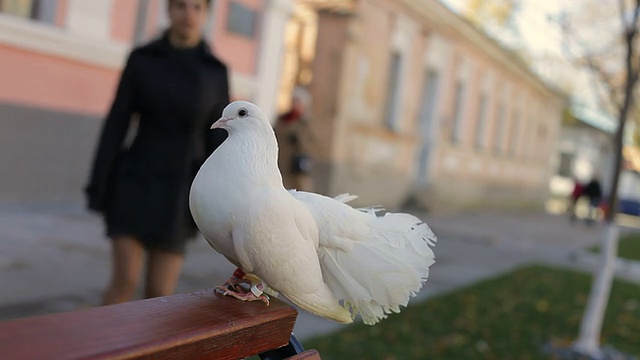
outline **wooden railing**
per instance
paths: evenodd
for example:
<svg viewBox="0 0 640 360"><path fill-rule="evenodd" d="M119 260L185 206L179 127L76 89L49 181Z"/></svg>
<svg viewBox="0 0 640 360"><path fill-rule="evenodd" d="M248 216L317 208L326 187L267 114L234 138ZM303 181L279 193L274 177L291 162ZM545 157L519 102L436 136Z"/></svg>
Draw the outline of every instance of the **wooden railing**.
<svg viewBox="0 0 640 360"><path fill-rule="evenodd" d="M321 359L315 350L297 353L289 343L297 313L293 308L274 298L268 307L262 302L244 302L228 297L224 297L209 290L68 312L21 319L0 323L0 359L7 359L217 359L241 359L260 354L263 359Z"/></svg>

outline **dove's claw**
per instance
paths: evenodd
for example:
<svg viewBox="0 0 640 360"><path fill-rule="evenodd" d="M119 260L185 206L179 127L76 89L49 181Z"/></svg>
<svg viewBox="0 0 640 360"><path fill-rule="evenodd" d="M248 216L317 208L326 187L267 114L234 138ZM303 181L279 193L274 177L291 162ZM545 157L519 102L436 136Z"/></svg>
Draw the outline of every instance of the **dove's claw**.
<svg viewBox="0 0 640 360"><path fill-rule="evenodd" d="M263 292L265 285L261 282L254 286L248 275L238 267L233 274L223 285L215 287L214 290L220 293L224 296L228 295L243 301L254 301L259 300L264 302L268 307L269 303L269 297L265 294Z"/></svg>
<svg viewBox="0 0 640 360"><path fill-rule="evenodd" d="M247 284L245 285L251 286L251 282L249 280L241 278L246 275L238 268L231 277L222 285L216 287L213 289L219 292L223 293L227 291L231 291L245 293L248 291L240 285Z"/></svg>
<svg viewBox="0 0 640 360"><path fill-rule="evenodd" d="M246 284L251 285L251 281L242 278L238 278L234 276L232 276L221 286L225 286L230 288L234 290L241 287L237 285Z"/></svg>
<svg viewBox="0 0 640 360"><path fill-rule="evenodd" d="M246 301L254 301L259 300L264 302L268 307L269 303L269 298L266 294L262 294L257 296L251 291L247 292L239 291L235 291L227 289L223 291L223 287L217 287L216 290L221 290L223 296L231 296L239 300Z"/></svg>
<svg viewBox="0 0 640 360"><path fill-rule="evenodd" d="M225 285L218 286L214 288L215 291L224 295L228 292L234 292L243 293L247 292L240 286L230 285L225 284Z"/></svg>

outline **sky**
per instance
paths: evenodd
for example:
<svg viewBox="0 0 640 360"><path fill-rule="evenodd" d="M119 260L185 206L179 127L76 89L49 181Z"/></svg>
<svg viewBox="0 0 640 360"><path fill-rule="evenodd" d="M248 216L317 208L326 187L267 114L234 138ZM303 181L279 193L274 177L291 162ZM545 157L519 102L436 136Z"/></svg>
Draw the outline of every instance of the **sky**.
<svg viewBox="0 0 640 360"><path fill-rule="evenodd" d="M594 90L593 81L589 73L572 65L566 60L562 47L563 41L560 29L552 20L559 14L561 9L571 4L572 0L520 0L519 8L516 14L514 23L518 33L518 37L531 60L532 68L548 80L552 79L558 81L555 85L566 91L570 91L574 100L578 105L591 107L584 104L596 104L598 96ZM587 122L603 128L610 129L612 125L612 119L605 116L593 108L588 110L593 114L600 114ZM444 4L457 13L463 12L468 0L439 0Z"/></svg>
<svg viewBox="0 0 640 360"><path fill-rule="evenodd" d="M520 33L521 38L526 42L527 48L535 52L547 51L560 54L561 36L558 31L548 19L550 15L556 14L560 9L562 1L554 0L521 0L520 9L517 14L516 23ZM439 0L455 12L459 13L464 10L467 0Z"/></svg>
<svg viewBox="0 0 640 360"><path fill-rule="evenodd" d="M537 1L529 0L524 0L518 18L518 26L521 31L521 35L532 51L547 51L560 54L561 50L561 35L558 28L549 21L549 17L559 12L560 10L558 1L541 0Z"/></svg>

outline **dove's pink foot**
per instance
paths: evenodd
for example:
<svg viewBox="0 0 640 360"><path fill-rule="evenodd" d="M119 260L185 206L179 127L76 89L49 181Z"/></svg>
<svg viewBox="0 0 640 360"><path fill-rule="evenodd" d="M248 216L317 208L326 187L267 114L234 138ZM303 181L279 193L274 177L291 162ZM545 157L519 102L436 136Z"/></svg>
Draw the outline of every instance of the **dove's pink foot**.
<svg viewBox="0 0 640 360"><path fill-rule="evenodd" d="M267 295L263 294L261 290L258 290L258 292L254 293L254 290L246 291L241 287L237 287L236 290L230 290L228 289L221 293L225 296L231 296L237 299L244 301L255 301L259 300L264 302L268 307L269 303L269 298ZM256 286L253 288L262 288L262 284Z"/></svg>
<svg viewBox="0 0 640 360"><path fill-rule="evenodd" d="M265 294L263 294L264 285L261 283L257 285L252 285L251 281L244 279L246 273L239 268L237 268L229 279L221 286L214 288L225 296L229 295L237 299L244 301L254 301L259 300L265 302L268 307L269 304L269 297ZM247 284L250 288L246 290L242 285Z"/></svg>
<svg viewBox="0 0 640 360"><path fill-rule="evenodd" d="M242 287L237 286L241 284L246 284L251 285L251 281L244 279L246 273L238 267L234 272L232 276L222 285L215 288L215 289L225 291L230 290L234 291L238 291L238 289L242 289Z"/></svg>

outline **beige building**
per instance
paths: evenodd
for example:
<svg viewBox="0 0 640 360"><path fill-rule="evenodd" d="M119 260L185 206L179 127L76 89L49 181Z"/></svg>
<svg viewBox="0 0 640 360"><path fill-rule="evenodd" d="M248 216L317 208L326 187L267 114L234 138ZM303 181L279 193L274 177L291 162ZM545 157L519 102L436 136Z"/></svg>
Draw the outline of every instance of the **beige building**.
<svg viewBox="0 0 640 360"><path fill-rule="evenodd" d="M491 204L512 205L542 205L546 195L564 103L561 96L548 88L515 57L436 0L361 0L347 1L301 0L297 3L317 9L317 19L308 22L318 34L308 87L313 95L312 126L318 140L316 158L316 190L331 195L347 192L360 195L360 203L373 203L395 208L412 197L428 207L448 208Z"/></svg>

